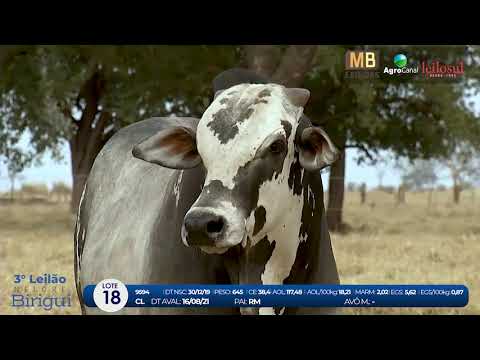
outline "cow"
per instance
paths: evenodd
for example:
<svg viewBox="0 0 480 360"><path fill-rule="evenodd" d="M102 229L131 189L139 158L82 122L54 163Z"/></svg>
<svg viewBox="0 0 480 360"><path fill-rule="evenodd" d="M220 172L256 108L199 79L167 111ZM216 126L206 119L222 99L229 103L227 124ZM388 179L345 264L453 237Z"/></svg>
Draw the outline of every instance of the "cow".
<svg viewBox="0 0 480 360"><path fill-rule="evenodd" d="M81 292L84 286L97 283L106 278L114 278L129 284L339 284L339 278L326 221L320 170L334 162L340 153L323 129L316 126L302 113L311 93L305 89L283 87L244 69L231 69L217 76L214 81L214 98L200 119L184 117L150 118L125 127L112 137L97 156L81 196L75 230L75 277L83 314L99 314L101 310L84 306ZM122 308L117 314L332 314L336 309L316 308L278 308L256 307L224 308L142 308Z"/></svg>

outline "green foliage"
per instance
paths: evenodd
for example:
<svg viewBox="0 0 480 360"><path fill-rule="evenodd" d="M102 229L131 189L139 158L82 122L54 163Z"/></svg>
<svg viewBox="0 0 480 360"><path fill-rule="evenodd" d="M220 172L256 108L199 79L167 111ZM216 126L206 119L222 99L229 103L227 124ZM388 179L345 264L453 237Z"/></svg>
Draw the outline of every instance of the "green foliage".
<svg viewBox="0 0 480 360"><path fill-rule="evenodd" d="M402 174L401 179L403 184L409 189L416 190L423 190L427 188L432 189L434 188L435 184L438 180L437 171L439 165L436 161L432 160L426 160L418 159L409 165L405 164L401 166Z"/></svg>
<svg viewBox="0 0 480 360"><path fill-rule="evenodd" d="M448 157L444 157L440 159L441 164L448 168L449 172L454 184L464 188L480 183L480 152L472 146L466 144L462 144L457 146L454 150Z"/></svg>
<svg viewBox="0 0 480 360"><path fill-rule="evenodd" d="M99 107L112 113L111 125L116 129L151 116L200 116L212 98L211 81L220 71L240 64L241 48L234 46L178 46L63 45L59 46L22 46L2 64L0 83L0 158L20 170L47 150L51 150L54 157L60 158L59 145L72 137L76 129L72 116L78 121L85 107L82 99L81 88L94 72L101 72L104 88ZM391 64L394 53L403 52L412 61L424 58L453 62L464 59L466 73L460 82L406 81L395 78L359 81L344 78L344 58L346 50L356 48L352 45L338 46L319 46L314 65L303 85L311 91L312 96L305 111L312 120L325 128L337 144L361 148L365 153L357 160L364 161L367 154L375 155L384 150L391 150L399 157L416 158L448 157L463 141L480 148L480 121L471 111L469 96L478 93L480 86L479 46L371 46L380 50L383 64ZM31 151L21 151L17 143L27 131L31 137Z"/></svg>
<svg viewBox="0 0 480 360"><path fill-rule="evenodd" d="M27 130L31 138L32 152L23 155L22 166L26 165L36 156L50 149L55 158L60 158L59 145L70 138L76 130L71 114L77 122L85 106L82 100L81 87L94 72L100 72L105 86L99 107L112 113L112 123L116 129L150 116L185 115L198 115L202 113L212 96L210 88L211 81L216 74L236 63L238 49L232 46L118 46L64 45L60 46L25 46L5 63L0 82L0 154L9 162L17 162L21 159L7 155Z"/></svg>
<svg viewBox="0 0 480 360"><path fill-rule="evenodd" d="M418 61L425 58L454 63L459 60L465 60L465 75L462 80L446 82L445 80L415 81L392 77L375 80L352 80L344 78L344 57L347 49L353 49L353 46L326 46L318 53L318 63L312 71L304 86L312 91L312 98L306 110L315 122L325 127L336 143L363 149L365 154L378 154L382 150L392 150L398 157L419 158L428 158L442 156L448 156L459 142L466 141L480 147L480 121L472 112L470 107L464 101L465 94L472 90L472 94L479 90L479 60L480 52L478 47L450 46L421 47L409 46L394 46L372 47L380 50L383 64L390 64L394 54L402 52L408 55L409 60ZM367 158L361 155L359 163Z"/></svg>

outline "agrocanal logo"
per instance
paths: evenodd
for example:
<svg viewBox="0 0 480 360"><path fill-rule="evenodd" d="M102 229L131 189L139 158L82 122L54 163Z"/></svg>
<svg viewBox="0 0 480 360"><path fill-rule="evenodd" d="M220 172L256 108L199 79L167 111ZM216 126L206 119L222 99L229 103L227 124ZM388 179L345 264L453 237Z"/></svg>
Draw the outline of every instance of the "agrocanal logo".
<svg viewBox="0 0 480 360"><path fill-rule="evenodd" d="M393 67L385 66L383 72L385 74L392 76L401 76L405 74L418 74L419 70L418 66L413 64L409 66L407 55L400 53L393 56Z"/></svg>
<svg viewBox="0 0 480 360"><path fill-rule="evenodd" d="M398 54L394 56L393 60L395 65L399 68L404 68L407 64L407 57L403 54Z"/></svg>

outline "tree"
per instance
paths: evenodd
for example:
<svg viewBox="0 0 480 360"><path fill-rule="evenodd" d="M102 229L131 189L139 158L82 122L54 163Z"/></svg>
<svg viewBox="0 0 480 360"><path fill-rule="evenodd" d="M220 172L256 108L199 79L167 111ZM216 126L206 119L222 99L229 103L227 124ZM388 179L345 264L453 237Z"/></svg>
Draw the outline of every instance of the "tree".
<svg viewBox="0 0 480 360"><path fill-rule="evenodd" d="M356 191L357 187L356 183L354 182L349 182L347 185L347 189L349 192L353 192Z"/></svg>
<svg viewBox="0 0 480 360"><path fill-rule="evenodd" d="M438 174L438 163L434 160L428 160L418 159L407 165L403 165L402 170L403 173L401 177L402 183L412 190L421 191L426 190L433 189L438 179L437 172Z"/></svg>
<svg viewBox="0 0 480 360"><path fill-rule="evenodd" d="M247 45L242 47L222 46L32 46L14 47L0 53L0 66L4 65L0 86L3 103L11 114L11 129L29 129L37 154L48 148L57 149L60 142L67 140L71 147L73 186L72 204L76 204L86 176L99 149L117 129L151 115L200 115L211 100L211 79L225 68L242 65L287 86L309 88L312 96L305 111L315 124L324 127L342 153L330 170L327 217L331 230L339 229L342 219L346 148L358 148L361 152L357 162L368 161L374 164L379 151L386 150L411 159L448 155L459 140L473 141L480 136L479 123L464 100L467 89L478 89L480 74L479 47L439 46L435 47L393 46L374 47L381 50L382 63L391 63L393 55L399 52L406 53L410 61L418 61L423 58L439 58L447 62L464 59L466 72L463 80L453 82L415 81L410 79L382 78L372 81L356 81L344 77L345 50L359 48L354 46L276 45Z"/></svg>
<svg viewBox="0 0 480 360"><path fill-rule="evenodd" d="M22 170L22 166L18 166L18 163L12 162L8 164L7 171L7 175L10 182L10 201L14 202L15 184L17 180L22 180L23 178L21 174Z"/></svg>
<svg viewBox="0 0 480 360"><path fill-rule="evenodd" d="M376 172L377 170L378 183L378 187L380 190L383 186L383 179L385 175L386 171L384 168L378 167L377 168Z"/></svg>
<svg viewBox="0 0 480 360"><path fill-rule="evenodd" d="M375 167L377 177L378 181L378 188L379 190L383 190L383 180L386 173L389 165L391 161L390 157L386 155L382 155L384 156L379 156L376 162Z"/></svg>
<svg viewBox="0 0 480 360"><path fill-rule="evenodd" d="M383 76L375 80L359 81L345 78L344 59L346 50L360 47L347 46L322 46L304 84L312 92L312 98L305 110L316 123L324 127L339 149L357 148L361 151L357 159L359 163L366 161L374 165L380 151L389 151L398 157L406 157L410 159L427 158L449 154L458 140L474 141L480 137L480 123L465 102L466 89L479 88L479 47L449 46L426 47L406 46L374 46L380 51L382 64L392 63L393 55L400 52L408 55L409 61L419 61L424 58L433 59L441 59L447 62L453 62L461 59L465 61L465 74L463 79L458 81L422 81L405 78L387 78ZM330 229L334 231L341 228L344 186L345 155L331 166L327 215ZM359 49L370 48L365 46Z"/></svg>
<svg viewBox="0 0 480 360"><path fill-rule="evenodd" d="M270 78L273 82L281 84L288 87L298 87L302 85L306 75L310 72L314 58L319 48L317 45L293 45L287 46L265 45L247 45L243 47L244 54L244 60L248 68L265 77Z"/></svg>
<svg viewBox="0 0 480 360"><path fill-rule="evenodd" d="M366 184L367 183L363 182L360 187L361 205L365 204L366 200Z"/></svg>
<svg viewBox="0 0 480 360"><path fill-rule="evenodd" d="M1 140L13 132L22 133L26 128L30 132L34 155L40 155L49 148L56 159L60 159L59 145L66 140L69 144L71 156L73 185L71 207L76 211L80 195L95 158L108 139L121 127L153 115L164 116L172 114L197 116L202 113L212 95L210 88L211 79L220 71L235 64L237 57L237 48L229 46L28 46L9 49L8 56L0 56L3 76L0 80L0 89L2 96L2 107L10 115L7 129L0 129L0 146L6 142Z"/></svg>
<svg viewBox="0 0 480 360"><path fill-rule="evenodd" d="M21 180L23 178L21 175L25 167L32 163L33 157L32 153L23 151L16 145L19 140L15 133L8 135L3 134L2 142L0 142L0 162L6 165L7 174L10 184L10 200L13 201L14 199L15 184L17 180ZM5 126L4 122L3 126Z"/></svg>
<svg viewBox="0 0 480 360"><path fill-rule="evenodd" d="M480 178L480 154L472 147L462 143L461 145L457 146L454 151L449 157L441 159L441 162L449 169L453 184L453 200L455 204L459 204L461 191L468 187L469 183L476 183Z"/></svg>
<svg viewBox="0 0 480 360"><path fill-rule="evenodd" d="M189 116L201 116L212 96L210 86L212 78L220 72L230 67L236 66L240 58L239 49L233 46L11 46L0 48L0 65L4 69L0 84L4 107L12 114L9 124L10 131L30 130L35 156L51 149L55 158L60 159L59 146L64 140L68 142L71 155L73 186L72 199L72 211L76 210L81 191L96 156L105 143L121 127L150 116L167 116L171 114ZM274 80L289 86L295 86L300 83L309 68L316 46L253 46L244 46L244 61L263 75L273 76ZM261 64L262 59L271 63L272 74ZM268 53L275 55L267 58L262 55ZM0 134L10 133L0 129Z"/></svg>
<svg viewBox="0 0 480 360"><path fill-rule="evenodd" d="M401 183L398 188L397 195L397 205L400 204L404 204L405 202L405 195L407 188L406 184L402 183Z"/></svg>
<svg viewBox="0 0 480 360"><path fill-rule="evenodd" d="M438 180L438 169L439 167L437 161L431 159L429 160L417 159L409 166L401 165L402 173L402 189L409 188L413 190L421 191L428 190L428 208L431 207L433 192L435 185ZM403 198L399 195L399 202L404 202L404 193Z"/></svg>

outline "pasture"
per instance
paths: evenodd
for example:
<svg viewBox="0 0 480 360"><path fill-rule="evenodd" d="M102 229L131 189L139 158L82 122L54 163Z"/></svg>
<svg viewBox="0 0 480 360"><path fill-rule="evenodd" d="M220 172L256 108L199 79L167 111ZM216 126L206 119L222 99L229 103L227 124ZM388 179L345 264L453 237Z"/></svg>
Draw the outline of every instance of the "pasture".
<svg viewBox="0 0 480 360"><path fill-rule="evenodd" d="M332 241L342 284L365 284L458 283L467 285L471 293L468 307L455 309L427 308L368 308L345 309L345 314L480 314L480 202L480 190L475 191L464 191L460 205L453 205L451 191L437 191L433 193L432 202L428 207L427 193L407 193L405 205L395 205L394 195L376 191L367 193L367 202L360 206L360 195L355 192L346 192L344 220L351 228L345 234L332 234ZM12 204L0 198L0 314L79 314L80 310L76 296L73 273L73 238L74 216L69 214L67 202L39 201L30 202L24 199ZM52 294L59 293L72 296L72 307L47 310L11 306L11 294L15 289L14 274L28 274L41 275L46 272L66 276L67 283L52 290Z"/></svg>

